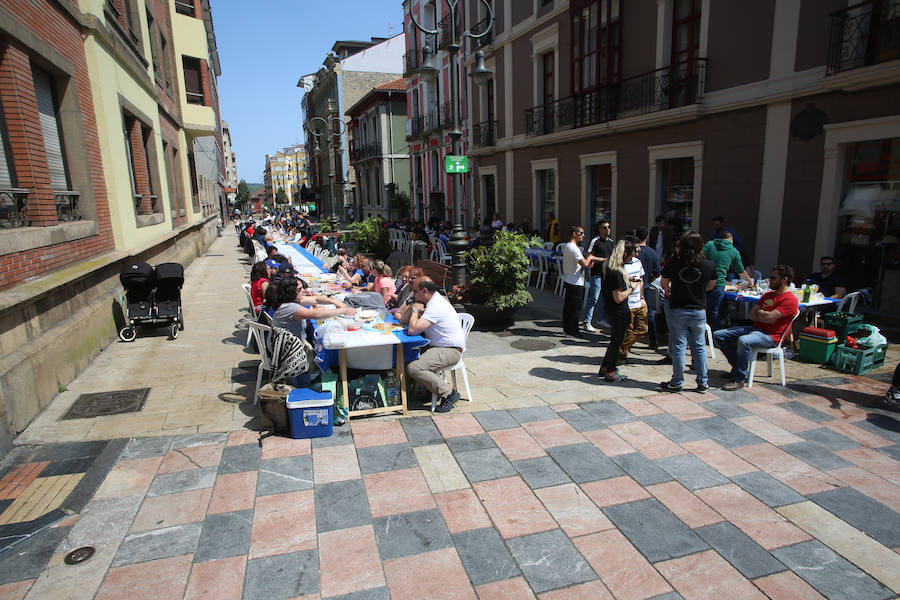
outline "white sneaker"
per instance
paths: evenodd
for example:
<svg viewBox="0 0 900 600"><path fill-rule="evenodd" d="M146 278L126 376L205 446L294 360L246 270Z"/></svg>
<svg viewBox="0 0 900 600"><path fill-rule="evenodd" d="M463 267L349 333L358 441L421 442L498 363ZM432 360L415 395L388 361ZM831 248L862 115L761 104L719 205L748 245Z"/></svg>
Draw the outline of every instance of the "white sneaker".
<svg viewBox="0 0 900 600"><path fill-rule="evenodd" d="M590 323L586 322L585 322L581 325L583 325L583 329L588 332L594 333L596 330Z"/></svg>

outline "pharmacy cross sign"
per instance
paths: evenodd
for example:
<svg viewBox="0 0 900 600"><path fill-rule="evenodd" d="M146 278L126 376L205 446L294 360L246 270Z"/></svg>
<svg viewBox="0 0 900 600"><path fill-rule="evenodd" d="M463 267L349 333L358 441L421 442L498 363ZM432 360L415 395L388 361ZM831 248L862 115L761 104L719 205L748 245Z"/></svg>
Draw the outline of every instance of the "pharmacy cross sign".
<svg viewBox="0 0 900 600"><path fill-rule="evenodd" d="M458 173L468 173L468 161L466 156L456 155L447 155L445 158L445 172L449 174Z"/></svg>

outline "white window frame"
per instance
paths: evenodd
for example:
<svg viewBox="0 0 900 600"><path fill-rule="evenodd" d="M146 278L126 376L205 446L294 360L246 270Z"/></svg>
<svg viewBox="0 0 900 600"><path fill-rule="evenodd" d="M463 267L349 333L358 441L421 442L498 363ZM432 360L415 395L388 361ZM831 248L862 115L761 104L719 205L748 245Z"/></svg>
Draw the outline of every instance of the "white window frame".
<svg viewBox="0 0 900 600"><path fill-rule="evenodd" d="M533 80L533 107L543 103L543 79L541 71L542 67L542 56L549 51L554 51L554 100L559 100L560 62L559 41L559 24L554 24L531 36L532 50Z"/></svg>
<svg viewBox="0 0 900 600"><path fill-rule="evenodd" d="M485 216L493 217L493 215L487 215L485 211L486 207L484 177L493 175L495 184L495 211L499 213L498 174L498 169L496 165L478 167L477 171L478 179L479 199L480 213L483 221ZM478 228L481 224L476 222L474 225Z"/></svg>
<svg viewBox="0 0 900 600"><path fill-rule="evenodd" d="M538 171L550 170L554 171L554 182L556 187L554 195L554 214L559 218L559 171L557 158L551 158L531 161L532 196L531 205L532 219L531 217L532 228L541 222L539 210L537 203L537 187L538 189L537 174Z"/></svg>
<svg viewBox="0 0 900 600"><path fill-rule="evenodd" d="M587 154L579 155L581 178L581 201L580 218L585 220L588 216L587 179L587 168L593 166L610 165L611 171L611 214L610 218L613 223L617 222L616 218L617 214L617 152L614 150ZM588 217L588 221L584 226L586 231L593 229L593 225ZM596 235L596 231L590 231L589 239Z"/></svg>
<svg viewBox="0 0 900 600"><path fill-rule="evenodd" d="M675 0L657 0L656 61L656 68L660 69L669 65L671 61L672 27L674 4ZM711 0L702 0L701 7L700 38L698 52L698 57L708 57L709 15L711 8Z"/></svg>
<svg viewBox="0 0 900 600"><path fill-rule="evenodd" d="M702 207L701 198L704 142L699 140L662 145L648 146L649 172L649 186L647 227L654 226L654 220L657 213L657 196L660 185L658 167L659 161L680 158L692 158L694 167L694 185L692 205L692 229L697 230L698 224L702 222Z"/></svg>

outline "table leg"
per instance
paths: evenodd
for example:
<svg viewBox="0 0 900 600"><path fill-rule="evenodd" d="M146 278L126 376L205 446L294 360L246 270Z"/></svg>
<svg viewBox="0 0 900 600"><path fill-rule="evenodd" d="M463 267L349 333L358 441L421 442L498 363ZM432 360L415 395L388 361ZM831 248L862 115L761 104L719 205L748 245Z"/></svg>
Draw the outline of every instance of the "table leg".
<svg viewBox="0 0 900 600"><path fill-rule="evenodd" d="M399 383L402 410L402 414L407 414L406 374L405 370L403 344L397 344L396 347L397 348L395 372Z"/></svg>
<svg viewBox="0 0 900 600"><path fill-rule="evenodd" d="M342 392L344 400L348 410L348 418L351 411L351 406L349 392L347 366L346 349L343 348L339 350L339 373Z"/></svg>

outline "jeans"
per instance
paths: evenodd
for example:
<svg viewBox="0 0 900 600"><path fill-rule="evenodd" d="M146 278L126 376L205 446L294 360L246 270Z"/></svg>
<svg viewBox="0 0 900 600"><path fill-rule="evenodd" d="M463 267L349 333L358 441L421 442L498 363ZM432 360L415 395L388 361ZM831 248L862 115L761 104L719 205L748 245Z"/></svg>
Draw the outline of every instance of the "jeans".
<svg viewBox="0 0 900 600"><path fill-rule="evenodd" d="M586 304L584 316L584 321L591 325L595 311L599 314L602 320L604 313L604 302L601 293L602 276L591 276L588 290L586 294Z"/></svg>
<svg viewBox="0 0 900 600"><path fill-rule="evenodd" d="M714 332L720 328L720 309L724 298L725 288L717 286L706 292L707 306L707 321Z"/></svg>
<svg viewBox="0 0 900 600"><path fill-rule="evenodd" d="M690 346L694 367L697 377L697 386L708 385L707 360L705 345L706 310L698 309L669 308L670 313L668 322L670 326L670 346L672 354L673 368L673 373L670 383L672 387L681 387L684 382L683 371L684 373L686 346Z"/></svg>
<svg viewBox="0 0 900 600"><path fill-rule="evenodd" d="M776 344L771 336L752 325L746 325L715 331L713 335L716 346L720 348L731 366L733 367L734 381L742 383L747 381L749 364L754 348L774 348Z"/></svg>
<svg viewBox="0 0 900 600"><path fill-rule="evenodd" d="M578 335L581 312L584 304L584 299L585 289L583 285L576 285L564 283L564 292L563 315L562 317L564 333L570 335Z"/></svg>
<svg viewBox="0 0 900 600"><path fill-rule="evenodd" d="M625 337L619 350L619 357L623 359L626 358L631 346L647 333L648 329L647 319L648 309L645 303L638 308L631 309L631 318L630 323L627 328Z"/></svg>
<svg viewBox="0 0 900 600"><path fill-rule="evenodd" d="M648 334L651 345L658 345L658 336L656 326L656 310L648 307L647 317L648 325Z"/></svg>
<svg viewBox="0 0 900 600"><path fill-rule="evenodd" d="M606 315L611 325L610 339L606 353L602 363L607 373L614 373L616 370L616 365L620 347L624 339L632 318L632 312L629 310L616 310Z"/></svg>

